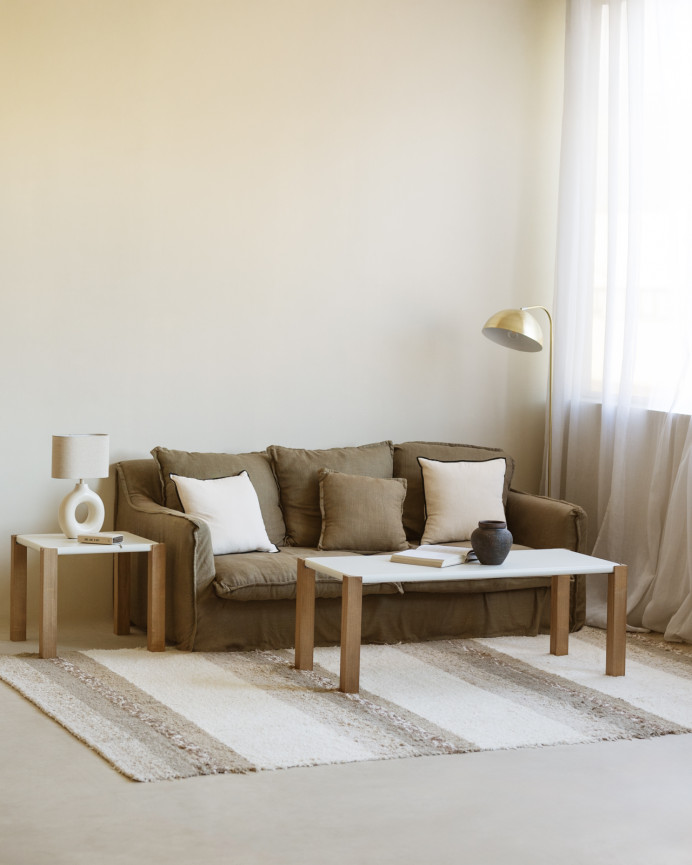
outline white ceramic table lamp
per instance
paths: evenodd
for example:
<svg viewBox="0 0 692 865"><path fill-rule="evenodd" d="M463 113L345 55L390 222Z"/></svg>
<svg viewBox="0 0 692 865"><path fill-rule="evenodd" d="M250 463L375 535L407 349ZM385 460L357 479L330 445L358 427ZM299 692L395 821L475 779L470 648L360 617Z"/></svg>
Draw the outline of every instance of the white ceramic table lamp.
<svg viewBox="0 0 692 865"><path fill-rule="evenodd" d="M67 435L53 435L52 440L52 478L72 478L78 481L75 487L62 501L59 512L59 524L66 537L75 538L81 533L92 533L100 531L104 521L105 511L103 503L99 496L89 488L83 479L108 477L109 471L109 434L69 434ZM87 514L84 520L80 521L77 516L77 510L81 504L87 506Z"/></svg>

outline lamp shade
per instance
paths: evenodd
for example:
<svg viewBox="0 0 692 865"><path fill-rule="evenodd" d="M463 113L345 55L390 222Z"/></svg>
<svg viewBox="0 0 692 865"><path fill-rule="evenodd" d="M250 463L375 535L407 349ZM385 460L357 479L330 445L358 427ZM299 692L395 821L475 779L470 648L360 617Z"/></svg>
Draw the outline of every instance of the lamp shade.
<svg viewBox="0 0 692 865"><path fill-rule="evenodd" d="M87 478L103 478L109 475L109 434L68 434L66 435L53 435L52 440L52 478L61 478L80 479Z"/></svg>
<svg viewBox="0 0 692 865"><path fill-rule="evenodd" d="M491 340L506 347L525 352L536 352L541 351L543 344L543 335L539 324L531 314L522 309L506 309L494 314L486 323L482 330L483 334Z"/></svg>

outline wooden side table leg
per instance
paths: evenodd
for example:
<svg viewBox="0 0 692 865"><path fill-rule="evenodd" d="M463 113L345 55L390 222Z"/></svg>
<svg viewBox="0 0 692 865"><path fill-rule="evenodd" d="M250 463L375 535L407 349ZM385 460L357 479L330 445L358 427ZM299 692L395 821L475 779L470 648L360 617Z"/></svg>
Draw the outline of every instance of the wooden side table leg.
<svg viewBox="0 0 692 865"><path fill-rule="evenodd" d="M128 635L130 631L130 610L131 576L132 553L114 553L113 558L113 590L114 634L119 635Z"/></svg>
<svg viewBox="0 0 692 865"><path fill-rule="evenodd" d="M556 575L551 578L551 610L550 633L550 653L559 656L568 654L569 627L570 575Z"/></svg>
<svg viewBox="0 0 692 865"><path fill-rule="evenodd" d="M626 641L627 589L627 565L617 565L608 577L607 618L606 649L606 675L615 676L625 676Z"/></svg>
<svg viewBox="0 0 692 865"><path fill-rule="evenodd" d="M303 559L299 559L297 565L296 604L295 659L295 668L303 670L313 670L315 605L315 572L307 567Z"/></svg>
<svg viewBox="0 0 692 865"><path fill-rule="evenodd" d="M347 693L358 693L359 687L362 605L362 577L354 577L344 576L342 588L341 650L340 667L340 691Z"/></svg>
<svg viewBox="0 0 692 865"><path fill-rule="evenodd" d="M10 591L10 641L26 641L27 602L27 547L16 542L16 534L11 537L11 568Z"/></svg>
<svg viewBox="0 0 692 865"><path fill-rule="evenodd" d="M165 594L166 572L165 544L158 543L153 545L148 554L148 592L147 615L147 643L148 651L165 651Z"/></svg>
<svg viewBox="0 0 692 865"><path fill-rule="evenodd" d="M58 588L58 554L57 549L42 548L40 552L40 606L39 629L39 658L53 658L57 656L57 610Z"/></svg>

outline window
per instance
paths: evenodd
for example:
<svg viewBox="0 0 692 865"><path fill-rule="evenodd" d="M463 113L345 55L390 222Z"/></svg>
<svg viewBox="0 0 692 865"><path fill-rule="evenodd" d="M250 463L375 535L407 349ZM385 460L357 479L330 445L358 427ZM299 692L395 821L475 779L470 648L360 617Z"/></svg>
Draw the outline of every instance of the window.
<svg viewBox="0 0 692 865"><path fill-rule="evenodd" d="M689 324L692 310L692 53L689 40L692 33L692 2L675 0L656 4L654 16L652 2L623 2L606 3L602 10L596 134L596 167L591 348L587 392L605 398L625 395L635 403L662 410L674 409L692 414L692 377Z"/></svg>

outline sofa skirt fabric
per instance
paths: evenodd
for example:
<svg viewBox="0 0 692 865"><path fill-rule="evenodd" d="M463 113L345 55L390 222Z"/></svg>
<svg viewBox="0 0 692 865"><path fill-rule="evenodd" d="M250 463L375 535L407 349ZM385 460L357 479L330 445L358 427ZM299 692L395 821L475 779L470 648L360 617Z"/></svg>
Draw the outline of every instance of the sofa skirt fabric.
<svg viewBox="0 0 692 865"><path fill-rule="evenodd" d="M403 595L368 595L363 598L362 643L398 643L469 637L509 635L526 636L550 632L550 588L545 586L538 588L522 588L507 592L468 592L461 594L410 593ZM289 648L295 646L295 600L284 600L239 602L219 599L212 588L199 598L195 639L188 645L178 645L182 649L200 651L243 651L253 649ZM320 646L339 645L341 629L341 602L339 598L316 599L315 626L315 644ZM145 628L146 610L144 605L135 614L136 624Z"/></svg>
<svg viewBox="0 0 692 865"><path fill-rule="evenodd" d="M363 596L362 643L391 643L488 636L533 636L550 631L550 580L535 580L541 585L523 584L510 590L501 587L494 580L493 592L468 583L461 592L409 592ZM243 651L253 649L289 648L295 645L295 599L282 599L270 601L234 601L219 597L214 585L210 584L197 598L195 627L185 636L168 634L181 650L208 651ZM341 631L341 604L340 595L316 598L315 643L320 646L339 645ZM146 626L146 572L142 567L133 590L132 623L144 630ZM569 630L576 631L583 626L585 608L583 584L573 579Z"/></svg>

